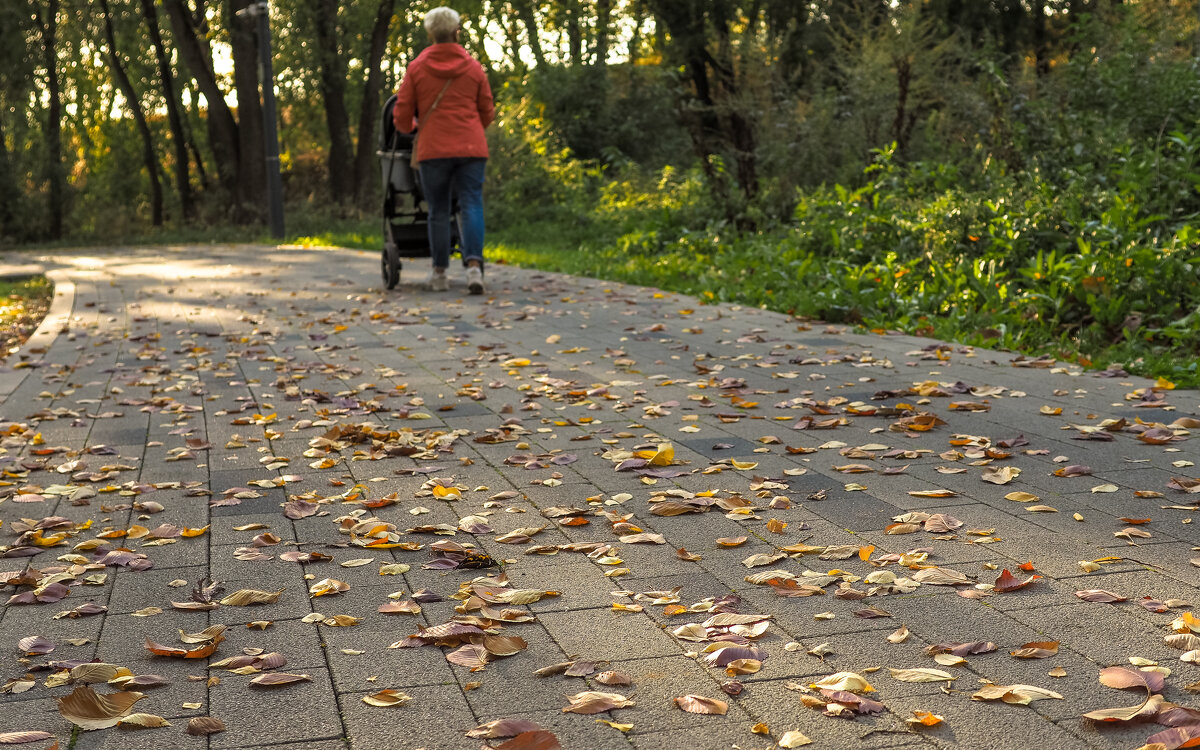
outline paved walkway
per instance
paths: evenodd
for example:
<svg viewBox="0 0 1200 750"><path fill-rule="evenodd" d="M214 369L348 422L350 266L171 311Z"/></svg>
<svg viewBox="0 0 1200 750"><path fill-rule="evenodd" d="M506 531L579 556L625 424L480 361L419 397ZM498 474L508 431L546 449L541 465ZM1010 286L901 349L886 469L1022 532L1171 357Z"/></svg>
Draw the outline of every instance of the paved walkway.
<svg viewBox="0 0 1200 750"><path fill-rule="evenodd" d="M423 292L410 262L397 292L380 292L376 253L225 246L62 254L41 259L60 282L52 318L0 372L0 731L49 731L64 748L427 748L501 746L508 739L466 735L494 719L524 719L553 734L564 749L705 750L798 747L1133 748L1166 727L1080 717L1087 712L1146 703L1147 685L1170 704L1193 705L1200 666L1180 660L1194 635L1164 640L1197 593L1195 430L1200 394L903 336L855 334L647 289L492 266L488 296ZM130 711L165 717L167 727L73 730L55 699L95 691L145 694ZM1027 705L971 699L988 682L1054 692ZM502 721L492 733L523 733L508 748L555 747L536 727ZM1133 690L1105 687L1100 669L1121 665ZM1031 585L994 590L1003 569ZM945 720L913 727L915 711Z"/></svg>

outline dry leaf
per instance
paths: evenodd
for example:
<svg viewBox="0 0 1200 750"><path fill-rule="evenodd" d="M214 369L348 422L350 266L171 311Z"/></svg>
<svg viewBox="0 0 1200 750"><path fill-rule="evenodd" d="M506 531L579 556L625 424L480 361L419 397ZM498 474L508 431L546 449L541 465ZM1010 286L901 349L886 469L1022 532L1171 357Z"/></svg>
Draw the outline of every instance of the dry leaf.
<svg viewBox="0 0 1200 750"><path fill-rule="evenodd" d="M568 697L570 705L561 711L583 714L594 714L635 705L633 701L620 694L594 691L584 691Z"/></svg>
<svg viewBox="0 0 1200 750"><path fill-rule="evenodd" d="M220 601L220 605L231 606L243 606L274 603L278 601L284 590L282 589L275 592L271 592L249 589L243 589L231 593Z"/></svg>
<svg viewBox="0 0 1200 750"><path fill-rule="evenodd" d="M392 689L384 689L379 692L362 697L362 701L368 705L380 707L390 707L403 705L411 700L410 696L398 690Z"/></svg>
<svg viewBox="0 0 1200 750"><path fill-rule="evenodd" d="M778 747L786 749L796 748L811 744L813 741L798 730L789 730L782 735L778 742Z"/></svg>
<svg viewBox="0 0 1200 750"><path fill-rule="evenodd" d="M905 626L903 625L888 636L887 639L890 643L897 644L905 642L910 636L910 630Z"/></svg>
<svg viewBox="0 0 1200 750"><path fill-rule="evenodd" d="M728 709L728 703L719 699L690 694L681 697L677 697L673 700L679 708L690 713L724 715Z"/></svg>
<svg viewBox="0 0 1200 750"><path fill-rule="evenodd" d="M69 695L57 698L59 713L67 720L85 730L96 730L115 726L122 717L126 716L137 701L145 697L141 692L125 691L104 695L95 693L90 686L84 685L75 688Z"/></svg>
<svg viewBox="0 0 1200 750"><path fill-rule="evenodd" d="M170 722L161 716L145 713L135 713L124 717L118 721L118 726L123 727L157 728L171 726Z"/></svg>
<svg viewBox="0 0 1200 750"><path fill-rule="evenodd" d="M1056 641L1043 641L1026 643L1019 648L1010 652L1010 655L1017 658L1030 659L1035 659L1046 658L1057 655L1060 642Z"/></svg>
<svg viewBox="0 0 1200 750"><path fill-rule="evenodd" d="M195 736L205 736L222 732L226 730L225 722L213 717L205 716L203 717L195 717L190 720L186 729L187 734Z"/></svg>
<svg viewBox="0 0 1200 750"><path fill-rule="evenodd" d="M0 744L22 744L42 741L50 739L54 739L55 735L44 731L12 731L10 732L0 732Z"/></svg>
<svg viewBox="0 0 1200 750"><path fill-rule="evenodd" d="M948 673L941 670L926 668L915 668L911 669L889 669L890 675L895 679L904 682L915 683L940 681L957 679L956 677Z"/></svg>
<svg viewBox="0 0 1200 750"><path fill-rule="evenodd" d="M984 686L971 695L971 699L981 701L1000 700L1006 703L1020 705L1027 705L1032 701L1044 699L1063 699L1062 695L1046 689L1034 686L1021 684L1011 685L1000 685L990 684Z"/></svg>
<svg viewBox="0 0 1200 750"><path fill-rule="evenodd" d="M919 710L913 710L913 717L905 720L908 725L915 728L936 726L944 721L944 717L930 712Z"/></svg>
<svg viewBox="0 0 1200 750"><path fill-rule="evenodd" d="M263 686L277 686L291 684L298 682L311 681L311 677L308 675L274 672L261 674L250 681L250 685Z"/></svg>
<svg viewBox="0 0 1200 750"><path fill-rule="evenodd" d="M808 686L815 689L825 689L847 691L852 693L867 692L874 692L874 688L862 676L852 672L840 672L825 677Z"/></svg>

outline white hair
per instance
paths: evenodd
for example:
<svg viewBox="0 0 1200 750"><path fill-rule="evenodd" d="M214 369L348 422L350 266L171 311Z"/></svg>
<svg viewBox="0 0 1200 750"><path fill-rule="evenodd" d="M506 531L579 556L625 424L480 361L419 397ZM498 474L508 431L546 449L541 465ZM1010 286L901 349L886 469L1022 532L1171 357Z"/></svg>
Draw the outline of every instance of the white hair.
<svg viewBox="0 0 1200 750"><path fill-rule="evenodd" d="M440 43L452 41L454 32L459 28L461 15L450 7L442 6L431 10L424 16L424 27L435 43Z"/></svg>

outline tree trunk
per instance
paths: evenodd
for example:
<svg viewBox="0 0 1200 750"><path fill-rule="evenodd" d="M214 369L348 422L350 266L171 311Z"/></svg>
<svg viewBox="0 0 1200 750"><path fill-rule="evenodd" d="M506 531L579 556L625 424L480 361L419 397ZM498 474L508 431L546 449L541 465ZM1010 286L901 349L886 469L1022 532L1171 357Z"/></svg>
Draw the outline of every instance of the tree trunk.
<svg viewBox="0 0 1200 750"><path fill-rule="evenodd" d="M563 0L565 17L565 23L567 35L569 64L573 66L578 66L582 65L583 47L583 37L580 19L581 11L579 0Z"/></svg>
<svg viewBox="0 0 1200 750"><path fill-rule="evenodd" d="M912 64L910 60L904 57L898 57L893 60L896 67L897 87L897 97L896 110L892 128L892 138L896 145L898 154L902 157L906 156L908 143L908 131L905 127L907 109L912 79Z"/></svg>
<svg viewBox="0 0 1200 750"><path fill-rule="evenodd" d="M595 45L595 55L593 64L599 67L606 66L609 48L610 29L612 10L612 0L596 0L596 11L597 15Z"/></svg>
<svg viewBox="0 0 1200 750"><path fill-rule="evenodd" d="M381 116L379 111L383 73L381 67L387 44L389 30L394 10L394 0L381 0L373 27L367 61L367 79L365 83L358 127L358 140L354 168L354 179L356 198L359 202L375 184L375 127Z"/></svg>
<svg viewBox="0 0 1200 750"><path fill-rule="evenodd" d="M348 202L353 196L355 187L347 111L345 103L346 65L338 47L338 0L316 0L315 5L316 22L314 27L320 88L330 144L327 156L327 165L331 195L335 202Z"/></svg>
<svg viewBox="0 0 1200 750"><path fill-rule="evenodd" d="M207 116L204 117L214 158L219 183L232 201L236 199L239 156L239 143L238 126L215 77L210 56L191 16L181 0L164 0L178 52L207 105Z"/></svg>
<svg viewBox="0 0 1200 750"><path fill-rule="evenodd" d="M189 157L183 123L180 111L180 103L167 53L163 43L154 0L141 0L143 13L150 35L150 40L154 49L159 76L163 91L175 154L175 176L180 199L182 216L185 221L190 221L194 215L194 204L190 180Z"/></svg>
<svg viewBox="0 0 1200 750"><path fill-rule="evenodd" d="M142 151L143 163L150 179L151 197L151 213L153 226L161 226L163 222L163 201L162 190L158 172L159 166L154 147L153 140L138 94L128 76L117 49L108 0L98 0L102 17L108 56L115 82L133 116L136 128L142 142Z"/></svg>
<svg viewBox="0 0 1200 750"><path fill-rule="evenodd" d="M1034 0L1032 7L1033 39L1035 59L1035 71L1038 78L1043 78L1048 75L1050 70L1049 61L1049 53L1047 41L1047 25L1048 21L1045 12L1045 0Z"/></svg>
<svg viewBox="0 0 1200 750"><path fill-rule="evenodd" d="M529 45L538 68L546 65L544 53L539 34L538 24L532 0L512 0L526 30Z"/></svg>
<svg viewBox="0 0 1200 750"><path fill-rule="evenodd" d="M642 0L634 0L631 7L630 13L630 17L633 22L632 32L629 39L627 56L631 71L636 64L639 57L639 51L642 35Z"/></svg>
<svg viewBox="0 0 1200 750"><path fill-rule="evenodd" d="M21 194L17 177L13 168L5 134L3 113L0 111L0 245L8 238L17 236L15 217L18 201Z"/></svg>
<svg viewBox="0 0 1200 750"><path fill-rule="evenodd" d="M266 174L263 115L259 89L258 50L254 19L236 16L236 12L249 6L252 0L228 0L226 22L229 29L237 107L238 159L237 163L235 219L239 221L260 221L265 217L266 195Z"/></svg>
<svg viewBox="0 0 1200 750"><path fill-rule="evenodd" d="M65 209L65 195L66 191L61 140L62 116L61 94L57 62L57 15L59 8L59 0L48 0L45 16L39 19L39 29L42 41L44 64L47 72L48 114L46 126L47 172L49 187L49 224L48 231L50 238L57 239L62 237Z"/></svg>

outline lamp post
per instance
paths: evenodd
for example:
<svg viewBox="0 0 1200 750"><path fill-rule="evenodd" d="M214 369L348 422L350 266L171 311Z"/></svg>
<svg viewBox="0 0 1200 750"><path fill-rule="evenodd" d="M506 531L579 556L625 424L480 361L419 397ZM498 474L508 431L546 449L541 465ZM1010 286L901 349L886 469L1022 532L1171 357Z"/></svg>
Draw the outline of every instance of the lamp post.
<svg viewBox="0 0 1200 750"><path fill-rule="evenodd" d="M277 126L269 19L269 8L267 0L260 0L238 11L236 15L255 19L257 26L260 74L264 125L263 129L269 215L272 238L283 239L285 233Z"/></svg>

